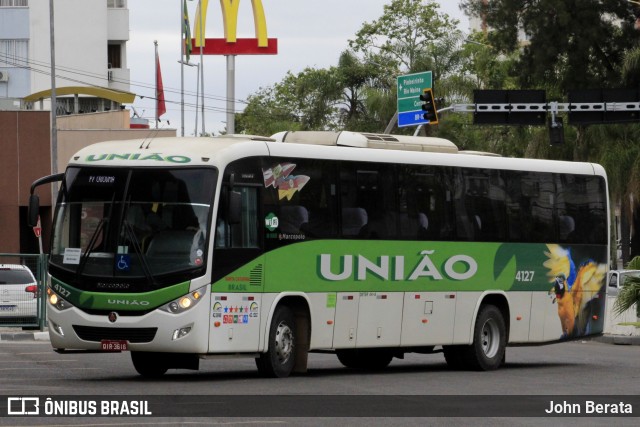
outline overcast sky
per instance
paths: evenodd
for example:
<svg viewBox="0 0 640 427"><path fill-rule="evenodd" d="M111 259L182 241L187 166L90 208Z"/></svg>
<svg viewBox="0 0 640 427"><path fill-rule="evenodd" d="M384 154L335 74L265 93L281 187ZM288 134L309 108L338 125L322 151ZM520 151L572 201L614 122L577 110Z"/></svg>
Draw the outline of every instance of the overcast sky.
<svg viewBox="0 0 640 427"><path fill-rule="evenodd" d="M269 37L278 39L278 55L236 56L235 93L237 112L244 108L242 101L261 87L269 86L282 80L287 71L297 73L308 67L328 67L336 64L341 52L348 48L348 42L361 27L363 22L370 22L382 16L383 8L390 0L263 0ZM142 96L154 96L154 40L158 41L161 67L168 112L162 116L162 127L176 128L181 134L180 79L180 17L182 0L129 0L130 20L130 37L127 47L128 67L131 71L131 91ZM206 132L218 134L225 127L226 61L224 56L203 56ZM197 68L184 67L185 83L185 136L193 135L195 127L195 100ZM251 0L241 0L238 24L238 37L255 37ZM219 1L210 0L206 28L206 37L223 37L222 18ZM460 11L456 0L441 0L441 11L460 21L460 29L468 33L468 21ZM139 115L152 119L155 114L155 100L136 98L134 105ZM188 6L192 29L198 0L188 0ZM191 58L191 62L200 63L199 55ZM200 117L197 131L202 129Z"/></svg>

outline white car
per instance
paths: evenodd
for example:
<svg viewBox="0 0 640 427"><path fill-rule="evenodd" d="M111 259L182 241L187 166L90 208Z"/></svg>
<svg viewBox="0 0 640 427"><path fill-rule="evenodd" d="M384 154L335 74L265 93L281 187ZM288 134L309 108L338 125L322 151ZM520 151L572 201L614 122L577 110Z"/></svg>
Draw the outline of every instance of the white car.
<svg viewBox="0 0 640 427"><path fill-rule="evenodd" d="M31 271L25 265L9 264L0 264L0 323L20 323L34 321L37 317L37 282Z"/></svg>
<svg viewBox="0 0 640 427"><path fill-rule="evenodd" d="M640 270L612 270L608 272L607 289L607 295L617 296L620 288L624 286L627 277L636 277L640 278Z"/></svg>

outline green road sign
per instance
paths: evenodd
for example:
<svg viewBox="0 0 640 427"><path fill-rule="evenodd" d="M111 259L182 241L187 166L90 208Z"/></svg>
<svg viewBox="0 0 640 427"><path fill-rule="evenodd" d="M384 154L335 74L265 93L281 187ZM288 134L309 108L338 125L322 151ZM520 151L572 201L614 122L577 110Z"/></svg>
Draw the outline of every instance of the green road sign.
<svg viewBox="0 0 640 427"><path fill-rule="evenodd" d="M398 124L399 127L416 125L427 123L429 121L422 118L423 113L421 108L422 102L419 98L425 88L432 88L432 71L410 74L397 77L397 94Z"/></svg>

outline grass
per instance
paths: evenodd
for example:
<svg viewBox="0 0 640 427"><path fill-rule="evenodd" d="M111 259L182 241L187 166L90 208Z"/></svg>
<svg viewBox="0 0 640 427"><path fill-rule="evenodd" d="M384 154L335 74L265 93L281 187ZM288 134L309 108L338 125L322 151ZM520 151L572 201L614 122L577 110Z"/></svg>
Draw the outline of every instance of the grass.
<svg viewBox="0 0 640 427"><path fill-rule="evenodd" d="M635 326L636 328L640 328L640 322L623 322L618 324L618 325L625 326Z"/></svg>

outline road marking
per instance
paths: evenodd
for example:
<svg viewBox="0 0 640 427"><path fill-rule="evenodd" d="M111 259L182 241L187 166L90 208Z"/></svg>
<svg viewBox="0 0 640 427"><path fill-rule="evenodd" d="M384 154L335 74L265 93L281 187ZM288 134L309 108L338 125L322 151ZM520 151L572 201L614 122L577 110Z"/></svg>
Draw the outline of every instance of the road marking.
<svg viewBox="0 0 640 427"><path fill-rule="evenodd" d="M240 422L236 421L225 422L199 421L180 421L180 425L253 425L282 424L288 424L284 421L260 420L262 421L244 421ZM80 424L73 424L74 427L87 427L110 426L121 426L123 422L118 422L116 423L102 423ZM136 422L127 425L134 426L157 425L176 425L176 422L146 422L144 423ZM32 427L68 427L69 424L52 425L52 424L41 425L31 424Z"/></svg>
<svg viewBox="0 0 640 427"><path fill-rule="evenodd" d="M56 362L69 363L78 362L78 360L60 359L57 360L55 359L51 360L19 360L9 361L6 363L35 363Z"/></svg>
<svg viewBox="0 0 640 427"><path fill-rule="evenodd" d="M52 352L53 354L53 351L48 351L50 352L40 352L22 353L16 353L16 355L36 355L40 354L51 355ZM3 353L6 354L10 354L8 353Z"/></svg>
<svg viewBox="0 0 640 427"><path fill-rule="evenodd" d="M73 363L77 362L77 360L73 360L64 359L60 360L12 360L6 363L35 363L39 364L50 363L56 362L54 363Z"/></svg>
<svg viewBox="0 0 640 427"><path fill-rule="evenodd" d="M39 369L44 368L48 369L51 367L44 366L40 366L42 367L34 368L24 368L20 367L10 368L0 368L0 372L2 370L14 370L35 369ZM72 368L65 368L66 371L73 370L102 370L102 368L77 367L76 368L70 367ZM51 377L54 378L59 378L57 377Z"/></svg>

